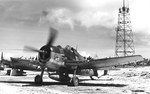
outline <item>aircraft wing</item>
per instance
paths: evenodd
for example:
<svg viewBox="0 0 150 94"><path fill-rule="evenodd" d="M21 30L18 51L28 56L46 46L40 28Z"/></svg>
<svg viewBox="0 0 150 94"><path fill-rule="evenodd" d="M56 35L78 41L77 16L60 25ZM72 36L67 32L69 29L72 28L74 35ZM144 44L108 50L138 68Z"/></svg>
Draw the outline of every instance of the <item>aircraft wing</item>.
<svg viewBox="0 0 150 94"><path fill-rule="evenodd" d="M21 62L25 62L35 65L40 66L42 65L38 62L40 61L34 60L27 60L21 59L17 61Z"/></svg>
<svg viewBox="0 0 150 94"><path fill-rule="evenodd" d="M40 66L39 62L36 60L29 60L23 59L19 59L17 60L16 58L16 62L11 62L13 63L13 67L18 68L16 69L30 70L39 70L39 67L37 66Z"/></svg>
<svg viewBox="0 0 150 94"><path fill-rule="evenodd" d="M13 68L27 70L38 70L38 66L40 66L39 62L36 60L31 60L21 59L15 58L11 58L11 61L4 59L2 59L0 63L4 65L9 65L10 68Z"/></svg>
<svg viewBox="0 0 150 94"><path fill-rule="evenodd" d="M98 59L87 61L72 61L72 62L70 61L65 63L66 65L66 67L73 69L73 68L78 67L82 69L98 69L112 67L114 66L127 64L135 62L142 61L143 59L141 55L136 55L132 56L118 57L110 58L106 58Z"/></svg>
<svg viewBox="0 0 150 94"><path fill-rule="evenodd" d="M11 66L10 62L11 64L11 61L4 59L2 61L1 59L1 64L7 65Z"/></svg>

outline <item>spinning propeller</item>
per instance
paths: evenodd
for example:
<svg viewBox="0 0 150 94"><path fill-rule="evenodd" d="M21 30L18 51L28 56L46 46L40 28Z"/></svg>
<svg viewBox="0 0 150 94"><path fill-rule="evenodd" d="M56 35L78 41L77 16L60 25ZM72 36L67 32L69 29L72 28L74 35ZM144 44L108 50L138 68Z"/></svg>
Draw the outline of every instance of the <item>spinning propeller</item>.
<svg viewBox="0 0 150 94"><path fill-rule="evenodd" d="M50 52L51 54L50 46L51 48L57 36L58 31L56 29L52 28L50 28L50 31L48 40L46 44L47 45L45 45L39 49L33 47L27 46L24 47L24 50L34 52L38 52L39 54L39 60L44 63L46 62L44 61L48 61L46 60L50 58Z"/></svg>

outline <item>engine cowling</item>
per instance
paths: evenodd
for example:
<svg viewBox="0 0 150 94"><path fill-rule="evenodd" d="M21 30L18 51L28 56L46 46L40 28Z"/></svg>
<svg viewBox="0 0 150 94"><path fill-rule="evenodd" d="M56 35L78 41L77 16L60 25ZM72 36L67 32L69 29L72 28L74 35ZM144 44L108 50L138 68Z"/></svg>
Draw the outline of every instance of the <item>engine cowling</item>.
<svg viewBox="0 0 150 94"><path fill-rule="evenodd" d="M39 49L43 52L39 52L39 61L43 63L45 63L49 60L51 56L51 52L50 47L49 47L45 45L46 46L44 46Z"/></svg>

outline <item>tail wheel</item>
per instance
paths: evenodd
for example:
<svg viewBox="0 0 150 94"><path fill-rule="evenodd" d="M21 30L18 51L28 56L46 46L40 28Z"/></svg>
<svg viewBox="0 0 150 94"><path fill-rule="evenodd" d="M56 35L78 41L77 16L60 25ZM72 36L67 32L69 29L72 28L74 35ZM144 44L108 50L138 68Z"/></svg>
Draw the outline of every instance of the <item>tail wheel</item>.
<svg viewBox="0 0 150 94"><path fill-rule="evenodd" d="M42 84L43 81L42 76L38 75L35 77L35 83L38 84Z"/></svg>
<svg viewBox="0 0 150 94"><path fill-rule="evenodd" d="M79 80L78 77L73 77L71 80L71 85L76 86L80 85L79 84Z"/></svg>

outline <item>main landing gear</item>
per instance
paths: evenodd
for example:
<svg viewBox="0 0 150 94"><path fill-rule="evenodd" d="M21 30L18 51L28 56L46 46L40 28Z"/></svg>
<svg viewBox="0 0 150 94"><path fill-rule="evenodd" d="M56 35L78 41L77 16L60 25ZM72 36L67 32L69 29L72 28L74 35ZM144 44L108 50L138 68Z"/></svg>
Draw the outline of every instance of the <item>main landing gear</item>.
<svg viewBox="0 0 150 94"><path fill-rule="evenodd" d="M43 80L41 75L36 75L35 79L34 80L36 84L42 84Z"/></svg>
<svg viewBox="0 0 150 94"><path fill-rule="evenodd" d="M43 78L44 69L42 69L41 74L42 75L36 75L35 79L34 80L35 83L39 85L41 85L43 83L43 79L42 76Z"/></svg>
<svg viewBox="0 0 150 94"><path fill-rule="evenodd" d="M74 72L73 76L70 81L71 86L78 86L79 84L79 80L77 76L76 75L76 70L74 70Z"/></svg>
<svg viewBox="0 0 150 94"><path fill-rule="evenodd" d="M108 74L108 70L104 70L104 74L102 75L107 75Z"/></svg>
<svg viewBox="0 0 150 94"><path fill-rule="evenodd" d="M72 77L71 81L70 81L72 86L78 86L79 85L79 81L78 77L74 76L75 77Z"/></svg>

